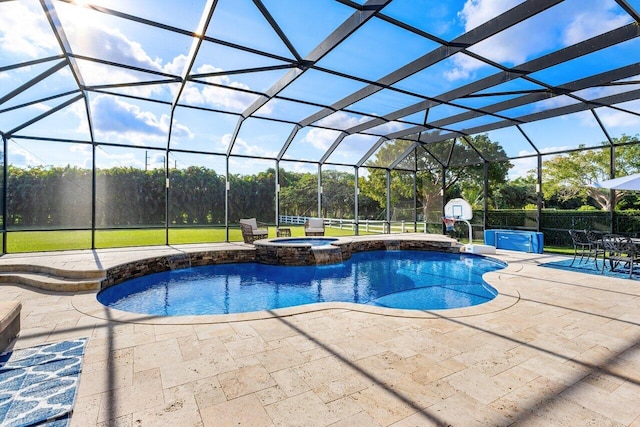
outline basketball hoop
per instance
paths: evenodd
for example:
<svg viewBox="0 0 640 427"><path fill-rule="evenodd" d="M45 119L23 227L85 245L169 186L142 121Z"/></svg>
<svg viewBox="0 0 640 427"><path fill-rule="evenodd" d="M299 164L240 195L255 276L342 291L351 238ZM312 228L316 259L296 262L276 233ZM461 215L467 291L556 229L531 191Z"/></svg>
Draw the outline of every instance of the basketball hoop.
<svg viewBox="0 0 640 427"><path fill-rule="evenodd" d="M443 214L444 214L443 220L447 231L453 231L454 227L456 221L461 221L467 224L469 231L469 244L472 244L473 236L472 227L469 221L473 218L473 211L471 205L465 200L461 198L456 198L451 200L445 205Z"/></svg>
<svg viewBox="0 0 640 427"><path fill-rule="evenodd" d="M447 232L454 231L455 224L456 220L455 218L445 217L443 217L442 220L445 226L445 228Z"/></svg>

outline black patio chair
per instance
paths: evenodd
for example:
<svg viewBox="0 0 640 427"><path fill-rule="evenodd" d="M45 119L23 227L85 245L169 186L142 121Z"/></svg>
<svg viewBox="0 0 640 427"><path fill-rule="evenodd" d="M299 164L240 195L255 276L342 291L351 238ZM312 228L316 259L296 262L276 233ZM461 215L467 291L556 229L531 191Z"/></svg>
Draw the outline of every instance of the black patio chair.
<svg viewBox="0 0 640 427"><path fill-rule="evenodd" d="M585 256L587 261L596 254L594 250L593 245L589 240L585 231L581 230L568 230L571 237L574 251L574 256L570 266L574 266L573 265L577 257L580 256L579 264L582 263Z"/></svg>
<svg viewBox="0 0 640 427"><path fill-rule="evenodd" d="M630 279L633 275L634 265L640 263L640 251L638 245L629 237L608 234L608 235L603 236L602 243L605 254L603 265L601 272L603 274L608 261L610 267L610 271L613 271L621 265L628 267Z"/></svg>
<svg viewBox="0 0 640 427"><path fill-rule="evenodd" d="M591 254L594 256L596 269L598 269L598 258L601 254L604 262L605 254L604 248L602 243L603 233L590 230L585 230L585 234L588 240L591 245Z"/></svg>

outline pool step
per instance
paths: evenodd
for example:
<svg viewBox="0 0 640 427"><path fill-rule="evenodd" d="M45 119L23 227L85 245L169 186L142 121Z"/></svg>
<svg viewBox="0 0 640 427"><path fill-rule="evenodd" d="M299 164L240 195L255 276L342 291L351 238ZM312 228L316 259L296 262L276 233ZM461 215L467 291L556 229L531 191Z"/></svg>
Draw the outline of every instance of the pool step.
<svg viewBox="0 0 640 427"><path fill-rule="evenodd" d="M12 283L25 285L45 290L65 292L72 292L92 290L99 290L101 282L105 277L104 271L98 270L87 270L83 271L75 270L63 270L49 267L34 265L4 265L0 267L0 283Z"/></svg>

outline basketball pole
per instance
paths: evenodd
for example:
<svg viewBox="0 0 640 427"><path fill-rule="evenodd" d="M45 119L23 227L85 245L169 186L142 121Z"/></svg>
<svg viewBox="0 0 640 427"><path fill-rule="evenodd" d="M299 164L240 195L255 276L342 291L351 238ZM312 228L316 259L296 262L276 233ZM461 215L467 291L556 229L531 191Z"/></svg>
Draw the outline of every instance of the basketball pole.
<svg viewBox="0 0 640 427"><path fill-rule="evenodd" d="M473 242L472 241L472 227L469 221L464 219L456 219L456 221L461 221L465 222L468 226L469 232L469 242L470 246Z"/></svg>

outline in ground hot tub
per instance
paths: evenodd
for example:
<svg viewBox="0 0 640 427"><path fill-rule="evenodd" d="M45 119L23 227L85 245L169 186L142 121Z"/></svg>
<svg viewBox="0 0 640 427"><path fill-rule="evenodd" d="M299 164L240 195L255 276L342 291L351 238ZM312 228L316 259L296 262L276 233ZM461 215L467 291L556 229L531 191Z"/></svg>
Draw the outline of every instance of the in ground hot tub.
<svg viewBox="0 0 640 427"><path fill-rule="evenodd" d="M349 242L344 242L341 244L339 238L319 237L292 238L288 238L264 239L253 242L256 249L256 261L264 264L281 265L317 265L338 263L343 261L343 246L349 246Z"/></svg>
<svg viewBox="0 0 640 427"><path fill-rule="evenodd" d="M326 246L338 241L338 238L313 237L295 238L291 238L282 238L273 240L278 244L283 244L287 245L296 244L309 244L313 247Z"/></svg>

